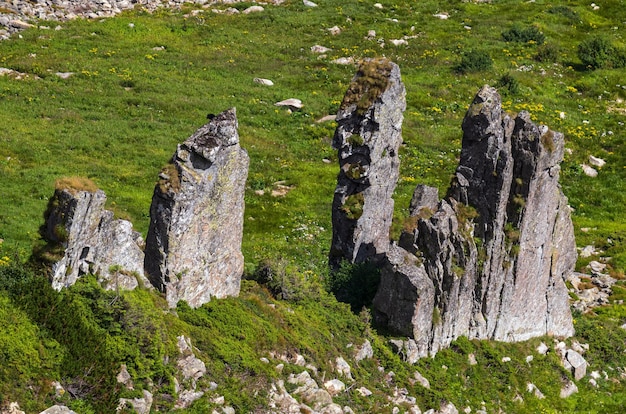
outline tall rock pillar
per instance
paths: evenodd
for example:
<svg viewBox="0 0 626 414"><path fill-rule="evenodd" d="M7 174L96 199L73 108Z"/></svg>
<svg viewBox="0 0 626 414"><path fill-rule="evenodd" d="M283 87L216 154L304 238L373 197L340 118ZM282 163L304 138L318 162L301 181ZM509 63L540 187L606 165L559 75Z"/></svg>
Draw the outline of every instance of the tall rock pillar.
<svg viewBox="0 0 626 414"><path fill-rule="evenodd" d="M166 294L169 307L175 307L178 300L186 300L191 307L198 307L214 298L238 295L243 268L242 242L245 184L248 172L249 156L239 145L238 126L235 109L232 108L216 116L184 142L178 146L170 164L160 173L160 179L155 188L150 212L151 220L146 242L145 268L153 285Z"/></svg>
<svg viewBox="0 0 626 414"><path fill-rule="evenodd" d="M400 77L400 71L397 65L385 59L370 59L362 62L345 95L336 119L338 124L333 141L333 146L338 152L340 170L332 206L333 235L329 261L332 267L337 267L342 260L357 263L385 254L389 247L389 231L392 219L394 203L392 197L399 175L398 149L402 142L401 131L406 92Z"/></svg>

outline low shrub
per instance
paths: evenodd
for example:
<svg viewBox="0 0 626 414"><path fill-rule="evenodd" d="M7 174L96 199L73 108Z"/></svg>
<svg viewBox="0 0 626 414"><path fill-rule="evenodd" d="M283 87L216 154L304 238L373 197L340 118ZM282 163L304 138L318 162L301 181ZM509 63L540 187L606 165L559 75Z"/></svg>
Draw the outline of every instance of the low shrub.
<svg viewBox="0 0 626 414"><path fill-rule="evenodd" d="M521 27L519 26L515 26L510 29L502 32L502 37L506 42L533 43L539 45L543 44L545 40L545 36L540 30L533 26Z"/></svg>
<svg viewBox="0 0 626 414"><path fill-rule="evenodd" d="M538 47L537 52L534 57L536 61L544 63L553 63L557 61L560 52L558 47L555 45L550 43L546 43Z"/></svg>
<svg viewBox="0 0 626 414"><path fill-rule="evenodd" d="M506 74L501 77L498 83L498 87L501 92L503 91L508 94L513 95L518 94L520 90L520 86L518 80L510 74Z"/></svg>
<svg viewBox="0 0 626 414"><path fill-rule="evenodd" d="M455 70L457 73L462 74L473 72L477 72L487 70L491 68L494 62L488 52L481 50L470 50L462 55L461 60L457 66L456 64Z"/></svg>
<svg viewBox="0 0 626 414"><path fill-rule="evenodd" d="M578 57L585 66L591 69L610 68L620 68L626 66L626 52L618 49L605 37L596 36L587 39L580 43L577 50Z"/></svg>
<svg viewBox="0 0 626 414"><path fill-rule="evenodd" d="M357 313L364 307L369 307L377 291L380 280L380 270L372 263L368 262L356 264L352 264L343 260L337 270L331 271L326 281L327 289L334 294L339 301L349 304L353 312Z"/></svg>

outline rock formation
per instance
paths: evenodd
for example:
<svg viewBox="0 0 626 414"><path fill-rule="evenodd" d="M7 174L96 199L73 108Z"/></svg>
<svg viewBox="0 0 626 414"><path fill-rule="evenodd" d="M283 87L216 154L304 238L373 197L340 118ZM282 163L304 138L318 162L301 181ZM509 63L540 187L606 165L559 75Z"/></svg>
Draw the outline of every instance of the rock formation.
<svg viewBox="0 0 626 414"><path fill-rule="evenodd" d="M153 285L166 294L169 305L173 308L179 300L186 300L191 307L198 307L215 297L219 298L238 295L243 268L243 257L241 250L243 223L245 182L247 177L249 160L247 153L239 146L238 125L234 108L215 116L183 143L179 145L169 165L161 172L159 181L155 188L150 212L151 220L146 242L145 269Z"/></svg>
<svg viewBox="0 0 626 414"><path fill-rule="evenodd" d="M125 220L114 220L114 212L103 209L107 198L103 191L96 189L93 184L74 178L69 180L60 180L45 214L46 221L41 230L43 238L51 244L62 248L62 257L56 257L52 266L51 279L53 288L58 290L74 284L80 276L88 273L97 274L106 289L133 289L141 283L148 282L143 275L143 241L140 234L133 230L131 223Z"/></svg>
<svg viewBox="0 0 626 414"><path fill-rule="evenodd" d="M373 59L364 61L353 79L340 107L336 120L338 124L333 141L333 147L337 149L340 169L332 207L333 236L330 257L331 266L336 267L343 259L356 264L386 252L389 246L389 230L393 214L394 203L392 197L399 174L398 149L402 141L401 128L405 106L405 88L401 81L399 67L386 59Z"/></svg>
<svg viewBox="0 0 626 414"><path fill-rule="evenodd" d="M458 337L507 341L521 341L540 335L571 336L574 332L564 278L573 271L577 256L569 207L558 183L560 167L564 150L564 138L562 134L534 124L526 111L513 118L502 111L500 98L495 89L485 86L478 92L463 121L463 141L460 161L447 196L438 202L436 189L418 185L410 207L415 229L402 235L398 246L394 246L384 258L380 286L374 301L374 320L414 340L419 357L432 354Z"/></svg>

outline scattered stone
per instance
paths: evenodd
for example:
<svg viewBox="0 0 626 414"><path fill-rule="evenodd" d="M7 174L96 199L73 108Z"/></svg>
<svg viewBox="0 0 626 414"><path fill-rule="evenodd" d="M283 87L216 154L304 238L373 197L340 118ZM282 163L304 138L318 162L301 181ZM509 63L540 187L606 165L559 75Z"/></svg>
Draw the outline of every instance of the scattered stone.
<svg viewBox="0 0 626 414"><path fill-rule="evenodd" d="M534 359L533 355L530 355L526 356L525 361L526 359L526 363L530 364Z"/></svg>
<svg viewBox="0 0 626 414"><path fill-rule="evenodd" d="M571 349L567 351L567 352L565 357L570 366L575 379L577 381L581 379L586 375L587 361L577 352Z"/></svg>
<svg viewBox="0 0 626 414"><path fill-rule="evenodd" d="M327 115L315 121L317 123L322 123L336 120L336 115Z"/></svg>
<svg viewBox="0 0 626 414"><path fill-rule="evenodd" d="M119 404L116 410L118 412L125 408L130 408L134 410L137 414L149 414L153 401L153 397L151 393L147 390L143 390L143 397L141 398L125 399L127 398L120 398Z"/></svg>
<svg viewBox="0 0 626 414"><path fill-rule="evenodd" d="M253 81L261 85L268 86L273 86L274 84L275 83L271 80L262 78L254 78Z"/></svg>
<svg viewBox="0 0 626 414"><path fill-rule="evenodd" d="M591 167L585 164L582 164L581 167L585 175L586 175L593 178L598 176L598 171Z"/></svg>
<svg viewBox="0 0 626 414"><path fill-rule="evenodd" d="M291 111L295 111L299 110L304 107L303 106L302 101L299 99L294 98L291 98L278 102L274 104L275 106L286 107Z"/></svg>
<svg viewBox="0 0 626 414"><path fill-rule="evenodd" d="M345 384L341 381L337 379L333 379L324 383L324 386L329 393L333 396L334 396L345 390Z"/></svg>
<svg viewBox="0 0 626 414"><path fill-rule="evenodd" d="M215 116L183 143L179 144L171 162L164 170L168 177L160 179L155 187L150 212L151 219L146 242L144 265L153 285L164 294L170 307L175 307L179 300L184 300L194 308L210 301L212 297L219 298L238 295L243 271L243 257L241 250L243 231L244 201L245 185L248 172L249 156L239 145L238 124L234 107ZM227 229L222 223L228 223Z"/></svg>
<svg viewBox="0 0 626 414"><path fill-rule="evenodd" d="M544 399L546 397L545 396L534 384L529 382L528 384L527 382L527 387L526 389L528 393L532 393L536 398L540 399Z"/></svg>
<svg viewBox="0 0 626 414"><path fill-rule="evenodd" d="M449 18L449 14L447 13L436 13L438 14L433 14L433 18L434 17L438 18L442 20L447 20Z"/></svg>
<svg viewBox="0 0 626 414"><path fill-rule="evenodd" d="M61 405L55 405L43 411L39 414L77 414L72 410L65 406ZM144 414L142 413L137 413L140 414Z"/></svg>
<svg viewBox="0 0 626 414"><path fill-rule="evenodd" d="M321 54L326 53L332 50L332 49L319 45L315 45L310 48L310 49L312 53Z"/></svg>
<svg viewBox="0 0 626 414"><path fill-rule="evenodd" d="M76 73L72 72L56 72L55 75L62 79L68 79L74 75Z"/></svg>
<svg viewBox="0 0 626 414"><path fill-rule="evenodd" d="M256 6L251 6L245 9L242 13L245 14L255 13L264 11L264 9L262 6L254 5Z"/></svg>
<svg viewBox="0 0 626 414"><path fill-rule="evenodd" d="M389 40L394 46L408 45L408 42L404 39L393 39Z"/></svg>
<svg viewBox="0 0 626 414"><path fill-rule="evenodd" d="M344 65L350 65L354 63L354 58L352 57L340 57L342 58L338 58L331 61L331 63L335 64Z"/></svg>
<svg viewBox="0 0 626 414"><path fill-rule="evenodd" d="M331 35L336 36L334 35L339 35L341 33L341 29L337 26L333 26L333 27L327 29Z"/></svg>
<svg viewBox="0 0 626 414"><path fill-rule="evenodd" d="M422 374L417 371L414 372L414 377L417 381L419 383L425 388L430 389L430 385L429 380L422 376Z"/></svg>
<svg viewBox="0 0 626 414"><path fill-rule="evenodd" d="M598 158L592 155L590 155L589 158L589 163L594 166L600 168L602 168L606 163L606 161L600 158Z"/></svg>
<svg viewBox="0 0 626 414"><path fill-rule="evenodd" d="M335 365L336 370L338 374L342 376L351 380L354 380L351 373L351 368L342 356L336 358Z"/></svg>
<svg viewBox="0 0 626 414"><path fill-rule="evenodd" d="M303 2L304 6L309 7L316 7L319 6L315 3L309 0L303 0Z"/></svg>
<svg viewBox="0 0 626 414"><path fill-rule="evenodd" d="M370 342L366 339L363 344L358 350L355 356L355 361L359 362L365 359L369 359L373 357L374 354L373 349Z"/></svg>
<svg viewBox="0 0 626 414"><path fill-rule="evenodd" d="M368 389L364 387L361 387L356 390L360 394L365 397L372 395L372 392Z"/></svg>
<svg viewBox="0 0 626 414"><path fill-rule="evenodd" d="M116 377L118 383L124 385L127 389L132 390L134 389L132 378L127 369L127 368L126 364L122 364L120 370L120 371Z"/></svg>
<svg viewBox="0 0 626 414"><path fill-rule="evenodd" d="M152 48L153 51L164 51L166 48L163 46L157 46Z"/></svg>
<svg viewBox="0 0 626 414"><path fill-rule="evenodd" d="M25 412L20 409L18 402L10 402L6 408L0 408L0 413L5 414L25 414Z"/></svg>
<svg viewBox="0 0 626 414"><path fill-rule="evenodd" d="M270 362L268 358L262 357L260 359L261 362L268 364Z"/></svg>
<svg viewBox="0 0 626 414"><path fill-rule="evenodd" d="M440 408L438 414L458 414L458 409L450 402L444 402L446 403L442 403Z"/></svg>
<svg viewBox="0 0 626 414"><path fill-rule="evenodd" d="M587 245L580 251L579 256L582 258L587 258L595 254L596 254L595 249L596 248L592 245Z"/></svg>
<svg viewBox="0 0 626 414"><path fill-rule="evenodd" d="M185 380L193 380L194 382L201 378L206 372L206 367L205 363L196 357L192 348L190 339L182 335L177 338L178 342L177 343L179 351L182 356L177 362L177 366L180 370Z"/></svg>
<svg viewBox="0 0 626 414"><path fill-rule="evenodd" d="M588 267L593 271L591 272L599 273L603 272L606 268L608 266L604 263L601 263L597 261L591 261L588 265Z"/></svg>
<svg viewBox="0 0 626 414"><path fill-rule="evenodd" d="M376 3L372 6L378 9L383 9L383 5L380 3Z"/></svg>
<svg viewBox="0 0 626 414"><path fill-rule="evenodd" d="M474 353L470 353L468 356L468 361L470 365L477 365L477 361Z"/></svg>
<svg viewBox="0 0 626 414"><path fill-rule="evenodd" d="M509 357L503 357L501 361L504 363L512 361L511 360L511 358Z"/></svg>
<svg viewBox="0 0 626 414"><path fill-rule="evenodd" d="M178 394L178 398L174 407L176 409L183 409L188 408L197 400L205 396L203 391L184 390Z"/></svg>

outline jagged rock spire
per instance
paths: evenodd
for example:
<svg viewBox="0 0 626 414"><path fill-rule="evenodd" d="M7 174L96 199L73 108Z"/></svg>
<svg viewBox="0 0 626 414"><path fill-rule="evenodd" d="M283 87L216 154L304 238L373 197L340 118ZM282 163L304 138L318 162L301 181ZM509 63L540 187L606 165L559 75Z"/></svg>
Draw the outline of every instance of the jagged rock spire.
<svg viewBox="0 0 626 414"><path fill-rule="evenodd" d="M335 268L343 259L353 263L364 261L387 251L394 203L392 197L399 175L398 149L402 141L401 130L406 93L397 65L385 59L370 59L362 62L344 98L336 119L338 124L333 141L333 147L337 149L340 168L332 208L333 236L329 263Z"/></svg>
<svg viewBox="0 0 626 414"><path fill-rule="evenodd" d="M215 297L238 296L243 268L243 257L241 250L243 223L245 182L248 174L249 156L239 145L238 126L235 109L232 108L214 117L177 148L171 162L161 173L159 182L155 188L150 212L151 220L146 242L145 268L153 285L165 293L169 306L174 307L179 300L186 300L191 307L197 307Z"/></svg>
<svg viewBox="0 0 626 414"><path fill-rule="evenodd" d="M414 231L401 235L400 246L385 257L379 290L374 300L374 319L400 333L412 337L419 356L431 355L460 336L507 341L519 341L542 335L571 336L574 331L564 279L575 268L576 252L569 207L558 182L564 147L563 134L535 125L527 112L522 112L514 119L502 111L500 97L494 88L485 86L478 92L463 121L463 140L460 161L446 198L433 210L435 189L418 187L410 210L416 223ZM410 265L413 252L422 259Z"/></svg>

